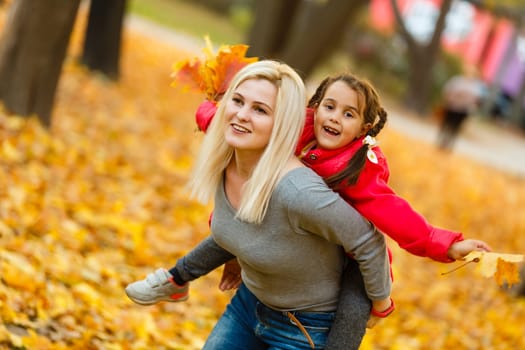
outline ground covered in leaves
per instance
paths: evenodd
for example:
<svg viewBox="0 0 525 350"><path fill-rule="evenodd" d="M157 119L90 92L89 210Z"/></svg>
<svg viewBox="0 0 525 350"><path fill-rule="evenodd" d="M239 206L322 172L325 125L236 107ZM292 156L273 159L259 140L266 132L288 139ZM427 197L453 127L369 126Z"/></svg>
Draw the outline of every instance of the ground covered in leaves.
<svg viewBox="0 0 525 350"><path fill-rule="evenodd" d="M80 34L76 32L58 89L52 129L46 130L34 119L26 119L0 112L0 348L12 349L199 349L232 294L218 291L219 270L194 282L188 302L144 307L129 302L123 291L127 284L162 266L167 267L208 234L207 221L211 207L201 205L189 199L184 187L196 151L202 136L197 131L192 115L202 95L180 92L169 86L172 63L191 55L183 50L167 46L132 32L126 32L122 56L122 78L117 84L82 68L77 62ZM394 253L395 286L393 293L397 306L395 313L366 334L362 349L525 349L525 299L513 297L493 280L481 277L472 263L450 274L442 275L460 264L441 264L407 254L391 242ZM497 252L525 253L525 181L480 165L461 156L439 152L433 145L411 139L387 129L378 138L391 163L391 186L434 224L463 232L468 236L487 240Z"/></svg>

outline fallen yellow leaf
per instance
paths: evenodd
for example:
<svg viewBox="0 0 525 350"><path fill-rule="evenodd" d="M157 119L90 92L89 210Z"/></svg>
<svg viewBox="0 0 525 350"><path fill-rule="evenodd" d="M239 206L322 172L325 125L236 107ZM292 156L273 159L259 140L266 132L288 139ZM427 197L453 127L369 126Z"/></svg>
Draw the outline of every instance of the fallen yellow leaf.
<svg viewBox="0 0 525 350"><path fill-rule="evenodd" d="M521 254L505 254L489 252L480 252L476 251L469 254L463 259L468 262L480 262L479 269L482 275L483 276L488 278L494 276L499 285L503 285L506 281L508 285L511 285L520 282L519 272L517 266L518 263L523 262L525 256Z"/></svg>

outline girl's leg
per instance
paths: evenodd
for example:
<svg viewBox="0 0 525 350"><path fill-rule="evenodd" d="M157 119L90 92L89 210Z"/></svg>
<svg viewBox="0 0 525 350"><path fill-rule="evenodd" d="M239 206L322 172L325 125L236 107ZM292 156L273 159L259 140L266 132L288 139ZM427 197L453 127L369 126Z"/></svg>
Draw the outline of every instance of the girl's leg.
<svg viewBox="0 0 525 350"><path fill-rule="evenodd" d="M129 284L125 289L126 293L130 299L136 303L143 305L152 305L162 301L177 302L186 300L188 296L188 286L186 283L208 273L218 267L232 259L234 256L216 244L210 235L188 253L188 254L177 261L177 265L169 270L169 273L162 269L158 269L155 273L148 275L145 279L136 281Z"/></svg>
<svg viewBox="0 0 525 350"><path fill-rule="evenodd" d="M340 298L336 314L335 320L329 334L326 350L358 350L366 331L366 324L369 318L371 309L371 302L367 297L362 276L359 269L358 263L354 259L349 259L348 263L343 275L342 281Z"/></svg>
<svg viewBox="0 0 525 350"><path fill-rule="evenodd" d="M256 316L256 308L258 301L256 297L242 284L213 329L202 350L244 350L248 349L252 350L264 350L269 347L257 338L254 330L257 321Z"/></svg>
<svg viewBox="0 0 525 350"><path fill-rule="evenodd" d="M207 274L213 270L236 257L218 245L210 235L184 256L177 261L176 265L169 270L177 283L182 284L193 280Z"/></svg>

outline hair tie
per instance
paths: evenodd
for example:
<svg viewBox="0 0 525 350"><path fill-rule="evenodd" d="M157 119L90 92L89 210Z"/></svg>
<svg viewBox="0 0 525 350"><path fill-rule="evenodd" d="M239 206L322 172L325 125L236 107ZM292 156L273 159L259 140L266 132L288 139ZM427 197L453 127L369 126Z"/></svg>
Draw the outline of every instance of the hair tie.
<svg viewBox="0 0 525 350"><path fill-rule="evenodd" d="M368 145L367 157L372 163L377 164L378 164L378 159L375 153L372 149L377 143L376 139L372 136L368 135L363 139L363 144Z"/></svg>
<svg viewBox="0 0 525 350"><path fill-rule="evenodd" d="M369 148L371 148L377 144L377 142L375 138L373 136L367 135L363 140L363 144L365 144L369 146Z"/></svg>

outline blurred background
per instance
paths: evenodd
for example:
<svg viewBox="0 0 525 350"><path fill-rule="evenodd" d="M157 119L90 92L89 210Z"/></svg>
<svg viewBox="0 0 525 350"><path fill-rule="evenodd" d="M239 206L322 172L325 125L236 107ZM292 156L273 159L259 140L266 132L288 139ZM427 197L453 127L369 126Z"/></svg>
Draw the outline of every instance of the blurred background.
<svg viewBox="0 0 525 350"><path fill-rule="evenodd" d="M467 65L477 70L481 85L478 114L485 118L521 130L525 130L525 19L525 6L521 0L492 0L310 0L266 1L244 0L157 0L69 1L67 7L58 1L56 9L41 2L3 0L4 5L17 4L6 33L0 63L2 80L0 96L8 108L23 114L37 112L44 121L50 118L52 96L72 27L80 3L90 12L81 60L89 68L99 70L112 79L118 79L121 30L125 17L132 15L140 16L188 35L199 38L209 35L215 44L245 43L250 46L248 55L281 59L297 69L305 79L323 76L328 72L345 69L354 71L369 78L385 93L424 118L439 104L442 87L449 78L462 72ZM15 81L22 87L31 86L37 98L17 97L24 92L12 88ZM29 72L38 70L37 65L49 67L40 78L48 83L33 84L34 79ZM17 69L27 72L22 79ZM44 41L39 40L44 34L48 38Z"/></svg>
<svg viewBox="0 0 525 350"><path fill-rule="evenodd" d="M207 235L210 207L190 200L185 190L193 158L202 138L194 123L194 111L204 97L202 93L172 88L173 63L203 55L206 35L216 45L249 44L248 56L280 59L297 68L311 90L327 75L349 70L369 79L378 89L389 114L388 124L378 137L391 169L390 186L434 225L463 232L465 236L487 240L496 252L521 254L525 252L525 25L525 3L519 0L69 0L0 0L0 349L199 349L232 295L218 291L219 270L192 283L189 302L140 307L126 299L124 286L159 267L167 267ZM523 281L509 288L477 274L475 264L441 264L409 255L391 241L394 258L396 313L365 335L362 350L525 349L525 270L520 266ZM472 74L475 80L476 107L470 112L452 147L441 147L438 136L443 123L444 91L450 78Z"/></svg>

